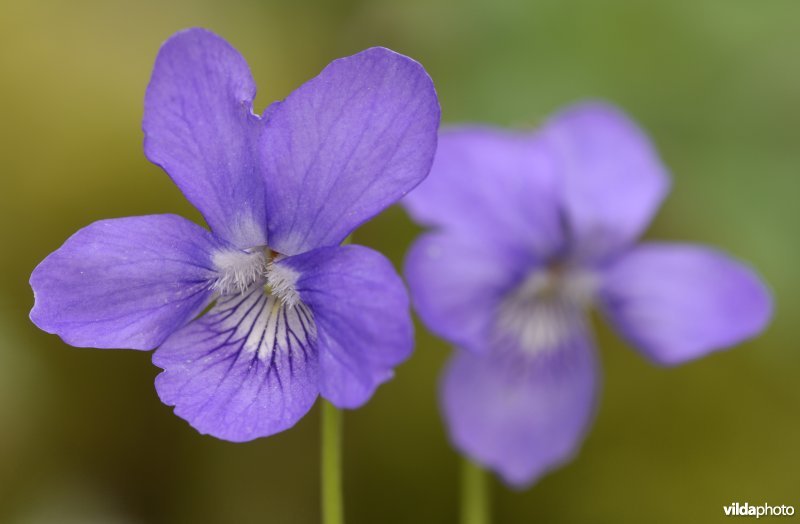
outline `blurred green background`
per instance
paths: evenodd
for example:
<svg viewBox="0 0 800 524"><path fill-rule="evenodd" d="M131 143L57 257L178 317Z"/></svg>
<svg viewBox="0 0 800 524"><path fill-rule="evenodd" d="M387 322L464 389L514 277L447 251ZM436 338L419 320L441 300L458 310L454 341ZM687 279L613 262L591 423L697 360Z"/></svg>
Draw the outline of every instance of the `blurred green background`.
<svg viewBox="0 0 800 524"><path fill-rule="evenodd" d="M800 3L793 1L455 1L441 0L324 2L233 0L222 2L0 1L0 157L3 177L0 262L0 522L16 524L65 523L309 523L318 521L318 409L290 431L239 446L199 435L157 400L152 381L157 372L146 353L72 348L35 328L26 317L33 300L27 281L32 267L76 230L100 218L169 212L200 219L165 175L142 156L140 124L144 91L159 44L178 29L204 25L225 37L247 57L260 88L256 110L283 97L333 59L373 45L385 45L422 61L436 82L446 123L480 121L507 126L531 126L560 106L587 97L603 97L623 106L651 133L675 179L674 190L647 236L712 243L754 263L775 290L778 315L763 338L674 370L650 366L598 321L605 385L597 421L576 461L520 493L493 483L497 523L725 522L721 506L734 502L800 505L800 322L798 213L800 139ZM350 523L447 523L456 521L458 459L447 443L436 405L436 380L450 349L420 328L416 353L362 410L345 414L346 512ZM358 231L355 240L386 252L398 264L417 231L400 209L392 209Z"/></svg>

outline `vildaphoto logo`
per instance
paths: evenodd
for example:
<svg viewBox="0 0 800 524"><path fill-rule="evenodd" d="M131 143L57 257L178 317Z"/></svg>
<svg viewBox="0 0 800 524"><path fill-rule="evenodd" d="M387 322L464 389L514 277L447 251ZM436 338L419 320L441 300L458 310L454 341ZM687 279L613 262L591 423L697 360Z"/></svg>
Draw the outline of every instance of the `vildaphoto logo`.
<svg viewBox="0 0 800 524"><path fill-rule="evenodd" d="M790 505L780 505L772 506L766 503L759 505L751 505L748 503L741 504L737 501L727 506L723 506L725 516L749 516L757 518L768 516L793 516L795 513L795 508Z"/></svg>

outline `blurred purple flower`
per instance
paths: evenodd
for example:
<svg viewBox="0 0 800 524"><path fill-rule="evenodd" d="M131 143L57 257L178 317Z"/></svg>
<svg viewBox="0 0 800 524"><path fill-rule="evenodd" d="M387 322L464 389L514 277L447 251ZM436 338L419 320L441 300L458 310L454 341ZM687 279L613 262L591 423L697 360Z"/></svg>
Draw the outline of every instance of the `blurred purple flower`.
<svg viewBox="0 0 800 524"><path fill-rule="evenodd" d="M373 48L329 64L322 73L259 116L251 111L256 88L244 59L224 40L206 30L192 29L175 35L161 47L146 95L143 125L146 157L163 168L205 218L212 232L172 214L101 220L77 232L35 269L30 279L36 298L30 317L36 325L74 346L147 350L158 347L152 361L164 370L155 381L160 399L201 432L232 441L244 441L289 429L310 409L319 393L338 407L352 408L362 405L413 349L413 332L405 288L388 260L366 247L339 245L353 229L395 202L427 176L435 149L440 110L431 80L419 63L384 48Z"/></svg>
<svg viewBox="0 0 800 524"><path fill-rule="evenodd" d="M589 306L596 303L615 327L648 358L661 365L679 364L751 338L764 328L771 314L771 296L753 271L721 253L702 246L664 243L633 245L668 192L668 176L646 136L617 109L597 103L586 103L559 113L534 135L481 128L453 130L443 133L430 177L403 201L417 222L439 228L420 237L407 257L406 273L415 307L430 330L459 347L442 380L441 402L452 440L461 451L501 474L510 485L525 486L569 459L577 450L593 417L598 391L598 368L585 315Z"/></svg>

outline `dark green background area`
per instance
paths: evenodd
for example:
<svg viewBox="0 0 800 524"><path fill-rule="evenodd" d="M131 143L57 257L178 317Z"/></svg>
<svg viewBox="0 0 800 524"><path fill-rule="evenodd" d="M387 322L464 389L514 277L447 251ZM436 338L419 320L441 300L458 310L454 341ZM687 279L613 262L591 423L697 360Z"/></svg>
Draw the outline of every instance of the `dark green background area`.
<svg viewBox="0 0 800 524"><path fill-rule="evenodd" d="M287 94L333 59L376 44L388 46L422 61L436 82L446 123L485 122L506 126L532 126L561 106L585 98L606 98L624 107L650 132L674 178L673 190L647 237L712 243L757 266L776 293L777 315L763 338L677 369L652 367L598 320L598 344L604 368L604 388L595 425L575 461L523 492L514 492L494 482L496 521L502 523L726 522L721 507L734 501L800 505L800 322L798 215L800 139L800 3L790 0L457 2L444 0L319 2L4 1L0 1L0 168L2 172L0 275L0 522L13 524L132 523L310 523L319 520L317 408L290 431L239 446L199 435L158 400L152 384L157 371L146 353L72 348L33 327L26 316L34 298L26 281L34 265L79 228L101 218L169 212L200 219L165 175L142 156L140 124L143 96L158 45L177 29L199 25L220 33L245 55L260 87L256 110ZM437 409L437 377L450 349L419 327L416 353L363 409L345 414L346 511L350 523L446 523L456 521L458 458L448 445ZM354 240L384 251L398 264L417 231L400 209L391 209L357 232Z"/></svg>

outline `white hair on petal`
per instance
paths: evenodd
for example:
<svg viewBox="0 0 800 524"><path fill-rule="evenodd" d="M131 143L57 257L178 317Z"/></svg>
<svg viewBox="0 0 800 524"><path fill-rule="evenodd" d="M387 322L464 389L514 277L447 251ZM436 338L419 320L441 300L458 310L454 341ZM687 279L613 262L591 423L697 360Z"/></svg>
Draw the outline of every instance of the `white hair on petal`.
<svg viewBox="0 0 800 524"><path fill-rule="evenodd" d="M300 276L300 273L286 265L272 262L268 265L266 273L267 283L271 294L279 298L286 306L293 307L300 302L300 297L295 286Z"/></svg>
<svg viewBox="0 0 800 524"><path fill-rule="evenodd" d="M212 255L212 262L218 272L218 278L212 283L212 288L224 295L235 293L243 293L254 283L265 275L267 264L266 256L263 250L259 249L252 251L231 250L219 250Z"/></svg>

